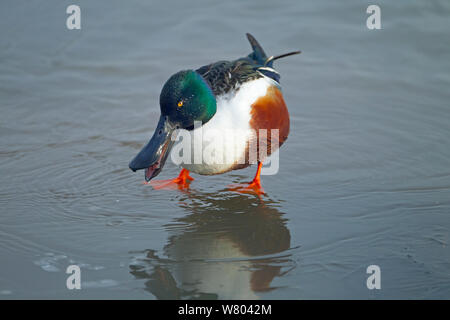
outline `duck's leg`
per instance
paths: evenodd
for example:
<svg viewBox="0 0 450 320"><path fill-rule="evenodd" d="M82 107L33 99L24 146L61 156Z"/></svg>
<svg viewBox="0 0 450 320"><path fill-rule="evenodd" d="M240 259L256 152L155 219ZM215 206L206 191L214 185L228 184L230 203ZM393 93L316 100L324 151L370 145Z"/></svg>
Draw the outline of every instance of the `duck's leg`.
<svg viewBox="0 0 450 320"><path fill-rule="evenodd" d="M261 181L260 174L261 174L262 162L258 162L258 167L254 178L250 183L238 184L234 184L229 186L230 191L236 191L242 193L255 193L258 195L265 194L264 190L261 185Z"/></svg>
<svg viewBox="0 0 450 320"><path fill-rule="evenodd" d="M153 188L158 190L160 189L167 190L182 189L186 189L189 187L189 183L194 180L189 174L189 170L186 169L182 169L178 177L173 179L163 180L158 180L150 181L149 183Z"/></svg>

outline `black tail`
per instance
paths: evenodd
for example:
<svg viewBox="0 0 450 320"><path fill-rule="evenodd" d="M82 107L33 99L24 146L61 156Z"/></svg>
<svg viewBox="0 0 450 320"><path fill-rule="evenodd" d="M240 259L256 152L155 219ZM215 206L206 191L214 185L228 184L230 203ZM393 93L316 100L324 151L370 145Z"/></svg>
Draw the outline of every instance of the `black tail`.
<svg viewBox="0 0 450 320"><path fill-rule="evenodd" d="M264 64L267 59L267 57L263 49L257 41L251 34L247 33L246 34L246 35L250 43L253 50L253 51L250 55L249 53L249 58L253 59L254 60L259 64L264 65Z"/></svg>
<svg viewBox="0 0 450 320"><path fill-rule="evenodd" d="M251 34L247 33L246 34L248 39L252 47L253 51L248 57L255 61L259 64L264 65L262 66L272 67L274 61L278 59L292 55L301 53L301 51L295 51L280 55L267 57L263 49L257 41Z"/></svg>

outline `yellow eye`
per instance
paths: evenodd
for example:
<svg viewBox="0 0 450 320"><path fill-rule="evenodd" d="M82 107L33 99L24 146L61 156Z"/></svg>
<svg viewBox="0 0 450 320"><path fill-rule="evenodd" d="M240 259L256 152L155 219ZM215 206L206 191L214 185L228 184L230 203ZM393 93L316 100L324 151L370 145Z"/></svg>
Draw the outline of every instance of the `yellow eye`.
<svg viewBox="0 0 450 320"><path fill-rule="evenodd" d="M183 105L183 101L181 101L183 100L179 101L177 105L179 106L177 107L182 107Z"/></svg>

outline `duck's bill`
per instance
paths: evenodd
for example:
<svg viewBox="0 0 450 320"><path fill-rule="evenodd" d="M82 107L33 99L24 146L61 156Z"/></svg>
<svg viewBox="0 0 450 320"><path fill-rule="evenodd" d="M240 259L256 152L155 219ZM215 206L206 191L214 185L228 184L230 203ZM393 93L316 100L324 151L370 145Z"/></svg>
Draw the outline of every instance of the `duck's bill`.
<svg viewBox="0 0 450 320"><path fill-rule="evenodd" d="M158 175L161 171L169 154L174 142L171 137L175 127L170 124L165 117L161 116L156 129L152 137L148 143L129 164L130 169L134 171L145 169L145 179L147 182Z"/></svg>

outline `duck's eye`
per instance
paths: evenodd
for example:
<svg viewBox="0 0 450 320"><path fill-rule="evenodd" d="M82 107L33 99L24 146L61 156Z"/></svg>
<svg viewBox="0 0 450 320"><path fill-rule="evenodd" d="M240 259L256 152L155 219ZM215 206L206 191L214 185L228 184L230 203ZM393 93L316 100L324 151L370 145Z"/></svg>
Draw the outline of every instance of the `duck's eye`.
<svg viewBox="0 0 450 320"><path fill-rule="evenodd" d="M183 105L183 101L181 101L183 100L179 101L177 105L179 106L177 107L182 107Z"/></svg>

